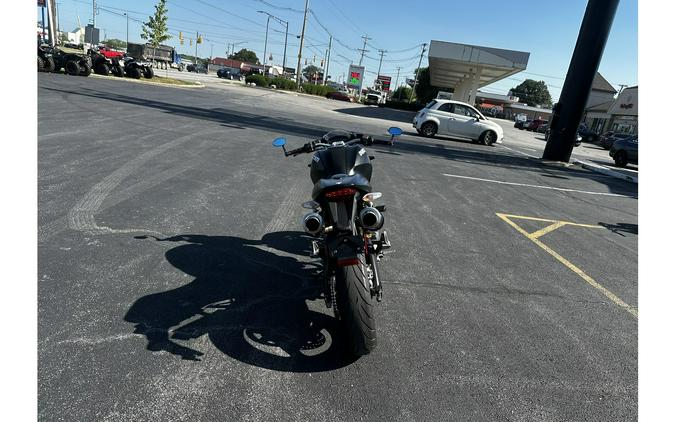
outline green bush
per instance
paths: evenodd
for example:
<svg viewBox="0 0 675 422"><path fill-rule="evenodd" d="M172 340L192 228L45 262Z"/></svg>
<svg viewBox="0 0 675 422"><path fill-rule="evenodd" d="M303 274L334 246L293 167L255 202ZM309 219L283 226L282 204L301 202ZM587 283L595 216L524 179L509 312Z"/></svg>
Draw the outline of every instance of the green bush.
<svg viewBox="0 0 675 422"><path fill-rule="evenodd" d="M252 74L254 75L247 75L245 79L246 83L254 83L257 85L255 86L267 87L269 84L269 79L262 75L256 74Z"/></svg>
<svg viewBox="0 0 675 422"><path fill-rule="evenodd" d="M277 89L287 90L291 90L293 91L297 89L297 85L296 82L285 78L279 77L275 77L269 81L269 85L275 85Z"/></svg>
<svg viewBox="0 0 675 422"><path fill-rule="evenodd" d="M335 89L328 86L310 84L308 83L302 85L303 92L308 94L322 96L326 96L328 93L336 91Z"/></svg>

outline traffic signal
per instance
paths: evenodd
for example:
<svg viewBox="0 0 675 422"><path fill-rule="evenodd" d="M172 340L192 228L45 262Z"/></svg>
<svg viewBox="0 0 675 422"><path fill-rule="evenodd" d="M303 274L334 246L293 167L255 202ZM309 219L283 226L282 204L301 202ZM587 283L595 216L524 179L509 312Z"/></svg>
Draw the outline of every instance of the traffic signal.
<svg viewBox="0 0 675 422"><path fill-rule="evenodd" d="M192 46L192 40L190 37L189 41L189 45Z"/></svg>
<svg viewBox="0 0 675 422"><path fill-rule="evenodd" d="M198 36L196 43L197 41L197 44L201 44L202 42L202 36L200 36L202 35Z"/></svg>
<svg viewBox="0 0 675 422"><path fill-rule="evenodd" d="M324 66L324 62L323 58L320 62L320 67L323 67Z"/></svg>
<svg viewBox="0 0 675 422"><path fill-rule="evenodd" d="M184 42L183 38L180 38L179 42L180 40L180 45L183 45L184 43Z"/></svg>
<svg viewBox="0 0 675 422"><path fill-rule="evenodd" d="M181 40L182 42L183 38L182 31L179 31L179 40Z"/></svg>

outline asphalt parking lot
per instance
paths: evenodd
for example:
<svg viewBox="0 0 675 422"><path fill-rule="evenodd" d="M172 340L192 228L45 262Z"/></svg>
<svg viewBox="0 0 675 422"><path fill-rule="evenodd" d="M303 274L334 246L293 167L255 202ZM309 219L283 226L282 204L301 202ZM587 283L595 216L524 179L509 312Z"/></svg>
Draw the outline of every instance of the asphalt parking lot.
<svg viewBox="0 0 675 422"><path fill-rule="evenodd" d="M38 74L38 298L38 411L40 420L393 420L596 421L637 419L638 231L637 185L575 167L546 164L504 146L486 147L456 140L403 135L393 146L373 145L374 188L382 192L394 252L383 260L384 301L377 306L379 346L372 354L354 361L340 352L341 340L313 277L317 267L298 223L311 190L306 157L285 158L270 142L281 134L295 147L332 128L342 128L382 136L391 124L411 131L407 113L220 83L200 88L159 87L119 80Z"/></svg>

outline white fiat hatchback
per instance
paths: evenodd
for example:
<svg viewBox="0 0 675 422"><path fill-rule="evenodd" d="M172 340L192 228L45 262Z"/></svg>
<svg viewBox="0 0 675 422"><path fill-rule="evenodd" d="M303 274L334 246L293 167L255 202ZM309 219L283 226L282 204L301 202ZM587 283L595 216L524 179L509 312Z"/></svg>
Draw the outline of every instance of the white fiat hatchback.
<svg viewBox="0 0 675 422"><path fill-rule="evenodd" d="M413 120L413 126L419 134L428 137L432 137L437 134L469 139L473 142L479 142L485 145L491 145L495 143L501 143L504 136L502 127L495 122L489 120L476 109L470 105L462 102L451 100L433 99L424 108L417 113Z"/></svg>

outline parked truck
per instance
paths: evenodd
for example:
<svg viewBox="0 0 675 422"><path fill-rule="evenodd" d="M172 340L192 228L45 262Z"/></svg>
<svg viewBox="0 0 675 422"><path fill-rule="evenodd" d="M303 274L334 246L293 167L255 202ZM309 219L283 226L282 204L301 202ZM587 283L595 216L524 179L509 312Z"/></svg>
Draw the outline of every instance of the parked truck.
<svg viewBox="0 0 675 422"><path fill-rule="evenodd" d="M129 43L127 47L127 55L139 61L143 62L147 61L153 63L153 66L160 69L168 69L169 67L177 69L182 72L185 68L185 65L183 64L180 56L173 47L162 45L160 45L156 48L149 44L143 44Z"/></svg>
<svg viewBox="0 0 675 422"><path fill-rule="evenodd" d="M373 89L369 89L366 94L364 101L364 104L369 105L369 104L374 105L383 106L386 102L386 95L381 91Z"/></svg>

